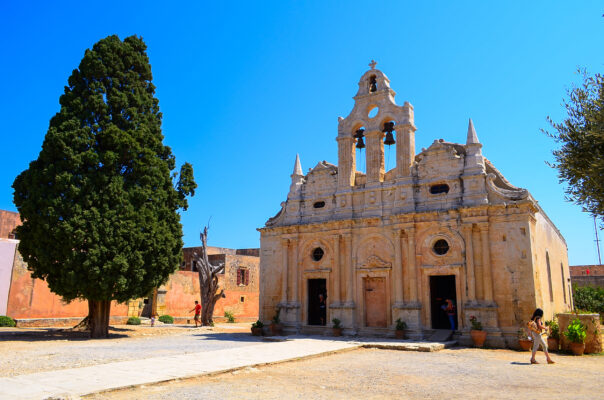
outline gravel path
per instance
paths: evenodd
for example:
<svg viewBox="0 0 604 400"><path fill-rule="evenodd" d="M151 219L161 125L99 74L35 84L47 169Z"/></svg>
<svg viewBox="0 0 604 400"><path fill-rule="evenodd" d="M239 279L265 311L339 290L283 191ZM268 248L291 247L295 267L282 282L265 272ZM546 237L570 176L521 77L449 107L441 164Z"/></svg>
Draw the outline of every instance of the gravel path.
<svg viewBox="0 0 604 400"><path fill-rule="evenodd" d="M197 329L188 327L159 329L147 327L127 328L118 328L112 336L124 336L97 340L84 339L81 334L65 334L57 333L49 334L47 330L8 331L0 332L0 371L0 376L4 377L59 369L74 368L117 361L135 360L153 357L224 349L252 345L262 341L249 335L249 324L245 324L246 333L228 332L229 328L201 328ZM238 327L234 326L232 330L236 331Z"/></svg>
<svg viewBox="0 0 604 400"><path fill-rule="evenodd" d="M140 399L159 400L216 398L221 399L383 399L403 398L408 399L541 399L555 398L574 399L599 398L604 390L604 356L589 356L577 357L555 354L556 365L528 365L529 353L503 350L451 349L433 353L423 353L365 349L317 358L257 368L248 368L230 373L88 396L92 400L121 400ZM538 360L543 361L544 357L539 353Z"/></svg>

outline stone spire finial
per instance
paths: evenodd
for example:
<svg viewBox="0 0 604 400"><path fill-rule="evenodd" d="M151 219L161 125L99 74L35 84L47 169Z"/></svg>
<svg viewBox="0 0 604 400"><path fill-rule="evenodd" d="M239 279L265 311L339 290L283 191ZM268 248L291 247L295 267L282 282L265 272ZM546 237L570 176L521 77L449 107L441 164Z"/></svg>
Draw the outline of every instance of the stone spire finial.
<svg viewBox="0 0 604 400"><path fill-rule="evenodd" d="M480 143L477 137L477 135L471 118L470 117L467 135L467 140L466 145L473 144L478 144Z"/></svg>
<svg viewBox="0 0 604 400"><path fill-rule="evenodd" d="M376 65L377 65L377 62L376 61L372 59L370 63L368 65L372 68L370 69L374 70Z"/></svg>
<svg viewBox="0 0 604 400"><path fill-rule="evenodd" d="M302 170L300 161L299 154L297 154L296 157L295 164L293 172L293 175L303 176L304 175Z"/></svg>

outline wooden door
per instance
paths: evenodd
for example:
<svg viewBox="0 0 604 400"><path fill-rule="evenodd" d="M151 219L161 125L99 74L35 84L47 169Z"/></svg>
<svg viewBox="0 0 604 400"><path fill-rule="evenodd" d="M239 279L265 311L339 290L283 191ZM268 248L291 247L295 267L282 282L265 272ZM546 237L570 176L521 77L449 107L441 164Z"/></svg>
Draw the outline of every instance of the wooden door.
<svg viewBox="0 0 604 400"><path fill-rule="evenodd" d="M366 326L371 327L387 327L387 314L386 289L385 278L364 278L364 293Z"/></svg>

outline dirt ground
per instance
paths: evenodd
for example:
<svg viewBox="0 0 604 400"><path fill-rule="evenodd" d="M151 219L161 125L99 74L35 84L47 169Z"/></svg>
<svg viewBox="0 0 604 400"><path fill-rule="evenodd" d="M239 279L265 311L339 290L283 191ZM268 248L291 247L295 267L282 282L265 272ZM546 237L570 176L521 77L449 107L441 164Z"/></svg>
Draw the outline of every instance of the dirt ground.
<svg viewBox="0 0 604 400"><path fill-rule="evenodd" d="M229 373L91 395L84 398L91 400L116 400L147 399L151 400L194 399L350 399L589 399L601 398L604 388L604 355L576 357L568 355L554 355L557 365L546 365L542 352L538 354L539 365L528 364L530 353L507 350L485 350L461 348L455 348L432 353L406 352L389 350L363 349L322 357L256 368L247 368Z"/></svg>

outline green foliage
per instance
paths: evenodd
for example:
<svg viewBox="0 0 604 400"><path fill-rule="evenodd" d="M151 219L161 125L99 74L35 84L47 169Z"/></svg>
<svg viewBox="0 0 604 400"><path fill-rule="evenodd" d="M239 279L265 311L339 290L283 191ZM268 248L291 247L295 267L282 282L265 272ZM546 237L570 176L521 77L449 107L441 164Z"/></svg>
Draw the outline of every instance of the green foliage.
<svg viewBox="0 0 604 400"><path fill-rule="evenodd" d="M473 330L483 330L482 323L478 320L476 316L472 315L470 318L471 328Z"/></svg>
<svg viewBox="0 0 604 400"><path fill-rule="evenodd" d="M140 318L132 316L133 317L129 317L127 321L127 325L140 325L141 323L141 322Z"/></svg>
<svg viewBox="0 0 604 400"><path fill-rule="evenodd" d="M168 315L160 315L158 319L159 321L165 324L172 324L174 323L174 319L172 316Z"/></svg>
<svg viewBox="0 0 604 400"><path fill-rule="evenodd" d="M604 315L604 288L596 287L581 287L574 285L573 288L573 297L575 308L593 313L599 313L601 316Z"/></svg>
<svg viewBox="0 0 604 400"><path fill-rule="evenodd" d="M39 156L13 181L14 201L24 222L16 231L20 239L19 250L35 278L45 279L50 289L68 301L78 298L99 301L117 300L121 302L146 295L165 282L179 264L182 257L182 230L178 210L187 208L186 196L194 194L195 185L191 164L183 164L179 178L174 174L175 160L170 148L163 144L160 112L145 44L141 38L132 35L122 41L116 36L108 36L86 51L78 68L74 70L60 99L61 109L51 120Z"/></svg>
<svg viewBox="0 0 604 400"><path fill-rule="evenodd" d="M518 329L517 334L517 338L520 339L528 339L528 335L525 329Z"/></svg>
<svg viewBox="0 0 604 400"><path fill-rule="evenodd" d="M11 318L7 316L0 316L0 327L15 327L16 325L16 321Z"/></svg>
<svg viewBox="0 0 604 400"><path fill-rule="evenodd" d="M252 324L252 328L263 328L264 326L264 324L259 320L258 320Z"/></svg>
<svg viewBox="0 0 604 400"><path fill-rule="evenodd" d="M274 324L279 324L280 322L280 308L279 308L274 316L273 315L272 322Z"/></svg>
<svg viewBox="0 0 604 400"><path fill-rule="evenodd" d="M232 312L230 311L225 311L224 313L224 317L226 317L228 323L233 323L235 322L235 318Z"/></svg>
<svg viewBox="0 0 604 400"><path fill-rule="evenodd" d="M333 328L338 329L342 328L341 324L341 320L337 318L332 318Z"/></svg>
<svg viewBox="0 0 604 400"><path fill-rule="evenodd" d="M555 318L547 321L546 320L545 325L549 327L549 334L548 336L555 339L559 339L559 326L558 322Z"/></svg>
<svg viewBox="0 0 604 400"><path fill-rule="evenodd" d="M396 325L396 330L403 330L407 329L407 325L406 322L402 321L401 318L399 318L395 321Z"/></svg>
<svg viewBox="0 0 604 400"><path fill-rule="evenodd" d="M586 335L586 328L581 322L578 318L571 322L564 333L565 337L570 341L574 343L583 343L585 339Z"/></svg>
<svg viewBox="0 0 604 400"><path fill-rule="evenodd" d="M568 91L569 99L564 102L568 117L560 123L554 123L549 117L548 120L553 128L554 132L543 131L563 146L559 149L552 152L556 161L551 166L556 168L561 182L567 182L566 194L568 199L582 206L584 210L602 219L604 218L604 156L604 75L598 74L589 77L585 71L580 71L583 75L583 81L580 87L575 87Z"/></svg>

